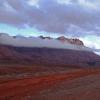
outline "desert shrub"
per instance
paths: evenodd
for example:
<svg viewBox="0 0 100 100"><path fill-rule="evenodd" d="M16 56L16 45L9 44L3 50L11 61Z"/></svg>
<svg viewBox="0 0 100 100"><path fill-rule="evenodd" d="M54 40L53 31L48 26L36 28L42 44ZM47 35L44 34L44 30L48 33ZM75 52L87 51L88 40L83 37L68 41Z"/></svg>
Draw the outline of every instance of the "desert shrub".
<svg viewBox="0 0 100 100"><path fill-rule="evenodd" d="M96 62L95 61L91 61L86 63L90 66L95 66L96 64Z"/></svg>

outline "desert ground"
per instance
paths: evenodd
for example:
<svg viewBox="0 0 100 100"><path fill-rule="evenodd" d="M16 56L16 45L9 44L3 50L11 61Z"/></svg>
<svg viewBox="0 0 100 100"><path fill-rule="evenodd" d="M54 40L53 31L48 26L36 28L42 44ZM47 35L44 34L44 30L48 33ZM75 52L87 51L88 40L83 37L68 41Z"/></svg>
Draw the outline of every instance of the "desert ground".
<svg viewBox="0 0 100 100"><path fill-rule="evenodd" d="M21 65L0 65L0 100L100 100L100 69L98 68L72 68L68 66L64 67L59 67L55 66L51 67L45 66L39 66L31 65L32 66L25 65L27 66Z"/></svg>

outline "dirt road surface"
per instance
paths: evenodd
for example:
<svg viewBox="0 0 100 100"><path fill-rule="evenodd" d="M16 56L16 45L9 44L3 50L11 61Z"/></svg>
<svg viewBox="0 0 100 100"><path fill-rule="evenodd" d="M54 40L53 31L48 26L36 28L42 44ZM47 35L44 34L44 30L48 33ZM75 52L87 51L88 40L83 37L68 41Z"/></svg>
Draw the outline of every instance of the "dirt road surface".
<svg viewBox="0 0 100 100"><path fill-rule="evenodd" d="M24 78L11 80L7 80L3 82L0 83L0 100L100 100L100 70L98 69L81 69L79 70L78 70L67 72L57 74L57 73L54 74L41 76L31 77Z"/></svg>

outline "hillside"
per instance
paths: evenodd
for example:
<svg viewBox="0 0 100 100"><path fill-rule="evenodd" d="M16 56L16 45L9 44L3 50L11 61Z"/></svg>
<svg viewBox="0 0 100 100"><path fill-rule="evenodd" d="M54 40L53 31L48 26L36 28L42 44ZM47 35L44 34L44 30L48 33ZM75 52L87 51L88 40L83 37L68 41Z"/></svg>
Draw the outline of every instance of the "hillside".
<svg viewBox="0 0 100 100"><path fill-rule="evenodd" d="M33 48L21 47L17 47L2 45L0 45L0 63L5 63L5 64L9 63L13 63L17 64L15 63L24 64L37 64L42 65L40 64L45 65L57 65L61 66L72 65L89 66L99 66L100 64L100 57L92 52L88 51L71 50L67 49L62 49L46 48Z"/></svg>

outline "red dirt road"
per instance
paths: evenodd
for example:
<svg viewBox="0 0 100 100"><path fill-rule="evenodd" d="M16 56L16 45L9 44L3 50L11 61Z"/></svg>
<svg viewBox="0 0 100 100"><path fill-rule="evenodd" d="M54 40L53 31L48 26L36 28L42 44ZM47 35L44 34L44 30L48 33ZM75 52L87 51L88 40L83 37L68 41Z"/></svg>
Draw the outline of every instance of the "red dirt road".
<svg viewBox="0 0 100 100"><path fill-rule="evenodd" d="M21 79L9 80L5 82L1 83L0 84L0 100L53 100L53 99L46 99L38 98L38 96L39 96L41 92L46 91L50 90L48 89L53 89L58 86L62 84L62 82L66 81L69 82L67 81L78 79L84 77L95 75L100 75L100 70L96 69L97 70L89 69L80 69L80 70L63 73L50 75L43 76L33 77L25 78ZM63 99L64 100L71 100L73 99L69 99L66 97L68 99ZM33 98L35 98L35 99L31 99ZM54 100L57 100L55 98ZM61 99L59 99L59 100L63 100ZM78 100L77 98L76 100ZM100 100L99 98L98 100ZM31 97L32 95L32 98ZM26 97L28 98L25 98Z"/></svg>

